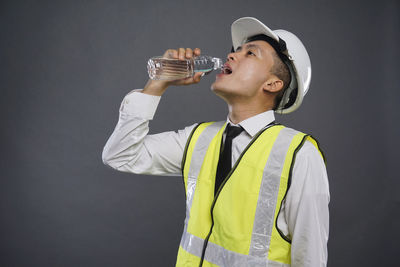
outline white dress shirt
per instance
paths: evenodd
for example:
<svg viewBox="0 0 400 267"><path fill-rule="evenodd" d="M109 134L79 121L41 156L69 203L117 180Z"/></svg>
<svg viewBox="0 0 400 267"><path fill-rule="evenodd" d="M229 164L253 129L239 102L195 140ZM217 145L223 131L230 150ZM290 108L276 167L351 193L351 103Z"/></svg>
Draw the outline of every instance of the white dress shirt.
<svg viewBox="0 0 400 267"><path fill-rule="evenodd" d="M328 181L325 165L317 149L308 140L297 153L292 175L291 185L283 204L278 220L278 227L285 235L291 237L291 266L298 267L312 267L327 266L327 246L329 227L329 216L328 205L330 196ZM187 140L196 123L181 130L148 135L149 128L148 124L153 118L161 97L144 94L138 90L134 90L125 97L121 105L119 120L114 131L108 140L103 150L102 158L104 163L119 171L141 174L172 176L181 176L181 162ZM238 123L245 130L232 141L232 165L236 162L243 150L257 132L267 125L275 120L273 111L267 111Z"/></svg>

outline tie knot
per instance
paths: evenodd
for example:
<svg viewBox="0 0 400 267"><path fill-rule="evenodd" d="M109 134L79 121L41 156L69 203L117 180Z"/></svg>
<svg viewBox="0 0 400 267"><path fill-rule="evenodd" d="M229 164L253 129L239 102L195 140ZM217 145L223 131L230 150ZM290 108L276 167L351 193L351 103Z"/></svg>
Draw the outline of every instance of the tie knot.
<svg viewBox="0 0 400 267"><path fill-rule="evenodd" d="M232 126L229 124L228 123L226 137L229 138L233 139L234 138L240 134L243 130L243 128L242 127Z"/></svg>

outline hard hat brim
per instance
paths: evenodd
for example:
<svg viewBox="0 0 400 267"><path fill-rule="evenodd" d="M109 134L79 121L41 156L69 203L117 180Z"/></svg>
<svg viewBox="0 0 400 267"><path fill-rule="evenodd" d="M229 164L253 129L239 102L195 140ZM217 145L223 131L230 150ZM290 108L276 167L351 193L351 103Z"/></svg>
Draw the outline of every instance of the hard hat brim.
<svg viewBox="0 0 400 267"><path fill-rule="evenodd" d="M279 37L270 29L258 20L252 17L243 17L233 22L231 28L232 43L235 50L244 43L245 43L248 38L256 35L263 34L270 37L278 42L279 42Z"/></svg>

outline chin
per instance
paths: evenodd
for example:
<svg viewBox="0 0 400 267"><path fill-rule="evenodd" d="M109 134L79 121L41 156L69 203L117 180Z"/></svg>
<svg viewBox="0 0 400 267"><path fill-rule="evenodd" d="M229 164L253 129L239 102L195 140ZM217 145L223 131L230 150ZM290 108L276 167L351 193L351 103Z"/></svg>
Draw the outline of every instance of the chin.
<svg viewBox="0 0 400 267"><path fill-rule="evenodd" d="M211 86L211 90L215 93L218 94L225 91L224 88L219 85L218 82L214 82Z"/></svg>
<svg viewBox="0 0 400 267"><path fill-rule="evenodd" d="M214 94L221 98L225 101L230 98L229 96L231 95L230 90L228 88L220 86L219 84L215 83L214 82L211 86L211 90L212 90Z"/></svg>
<svg viewBox="0 0 400 267"><path fill-rule="evenodd" d="M214 84L213 82L211 86L212 91L216 92L219 91L228 91L228 90L227 86L222 83L224 82L220 80L216 80L215 82L214 80Z"/></svg>

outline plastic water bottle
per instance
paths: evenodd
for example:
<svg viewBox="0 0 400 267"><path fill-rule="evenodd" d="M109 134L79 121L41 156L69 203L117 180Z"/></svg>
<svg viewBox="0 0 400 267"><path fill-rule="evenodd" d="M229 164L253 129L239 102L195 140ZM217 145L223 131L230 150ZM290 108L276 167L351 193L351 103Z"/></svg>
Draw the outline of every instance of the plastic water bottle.
<svg viewBox="0 0 400 267"><path fill-rule="evenodd" d="M199 56L192 59L188 59L184 60L165 58L159 56L157 57L153 57L148 60L147 66L149 77L154 80L175 80L184 78L191 77L197 72L201 72L208 73L214 70L221 69L223 66L223 61L219 58L208 56Z"/></svg>

